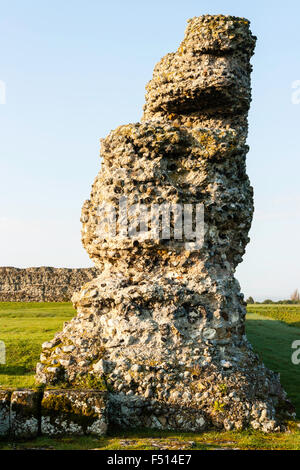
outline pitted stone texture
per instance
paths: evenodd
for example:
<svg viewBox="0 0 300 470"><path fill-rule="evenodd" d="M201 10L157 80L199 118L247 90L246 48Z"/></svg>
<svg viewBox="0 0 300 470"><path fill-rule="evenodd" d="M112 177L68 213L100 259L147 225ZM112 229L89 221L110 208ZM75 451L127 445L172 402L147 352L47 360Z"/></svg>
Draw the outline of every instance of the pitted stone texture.
<svg viewBox="0 0 300 470"><path fill-rule="evenodd" d="M123 428L134 428L143 427L155 429L176 430L198 432L205 430L209 422L204 418L204 413L196 409L191 408L188 404L184 407L173 405L166 405L155 400L150 400L136 396L128 396L125 394L122 393L118 394L111 394L108 409L111 422Z"/></svg>
<svg viewBox="0 0 300 470"><path fill-rule="evenodd" d="M0 390L0 437L7 437L10 431L10 405L11 391L4 390Z"/></svg>
<svg viewBox="0 0 300 470"><path fill-rule="evenodd" d="M158 205L162 203L177 204L192 204L203 203L205 207L205 220L208 227L204 247L194 260L193 265L203 263L213 256L214 265L229 267L228 261L234 267L239 263L244 252L253 211L252 189L245 171L245 154L248 148L242 143L234 130L214 130L199 128L188 130L183 127L178 128L169 124L161 125L150 123L123 126L112 132L102 143L103 163L99 174L94 183L91 200L85 203L82 213L82 241L87 251L101 271L110 262L114 269L133 277L139 272L150 272L158 265L168 262L168 272L173 265L183 264L187 257L187 240L184 235L182 240L167 240L149 237L144 239L109 237L105 238L99 237L98 231L102 216L98 209L102 203L110 204L118 210L120 195L126 197L128 208L137 202L149 206ZM129 153L135 156L134 160L128 158Z"/></svg>
<svg viewBox="0 0 300 470"><path fill-rule="evenodd" d="M107 396L107 392L103 391L83 390L46 390L43 397L41 409L41 431L43 435L51 436L68 435L92 435L101 436L105 434L107 429L107 413L106 408Z"/></svg>
<svg viewBox="0 0 300 470"><path fill-rule="evenodd" d="M207 52L212 54L215 53L221 55L225 52L229 53L231 52L240 51L246 54L249 59L253 55L256 38L251 33L250 28L250 22L245 18L241 18L228 15L204 15L199 17L195 17L188 20L188 25L185 32L185 37L181 44L180 48L186 48L186 52L192 55L199 54L203 54Z"/></svg>
<svg viewBox="0 0 300 470"><path fill-rule="evenodd" d="M10 422L11 430L11 434L16 438L27 438L34 437L38 434L39 428L39 414L41 394L37 391L25 389L23 390L18 390L13 392L11 396L11 424Z"/></svg>
<svg viewBox="0 0 300 470"><path fill-rule="evenodd" d="M163 429L200 430L207 427L239 429L249 426L267 431L282 429L282 421L293 416L293 408L280 384L279 377L263 365L245 337L245 303L234 273L244 254L253 213L253 193L246 171L247 113L251 98L250 81L251 66L249 62L255 43L247 20L224 15L207 16L190 20L183 42L177 52L165 56L156 67L147 89L145 112L141 122L119 127L102 140L101 153L103 160L89 200L85 202L82 211L82 242L101 274L73 296L73 303L78 313L50 343L45 345L37 369L37 379L46 384L66 383L73 386L92 377L96 380L103 380L111 391L109 421L129 427L148 426ZM111 236L109 227L105 236L98 231L105 217L99 210L103 202L110 204L116 211L118 228L125 216L119 209L121 198L126 198L129 209L136 202L150 207L166 203L174 205L204 204L205 234L203 247L187 249L187 238L179 239L172 234L170 238L140 236L129 238ZM128 209L129 228L133 222Z"/></svg>
<svg viewBox="0 0 300 470"><path fill-rule="evenodd" d="M211 115L215 120L219 114L223 116L219 124L222 128L226 122L223 117L232 115L230 121L234 121L234 115L247 112L251 101L250 78L251 67L249 60L254 50L256 38L252 36L249 27L249 21L245 19L220 15L212 16L207 15L189 20L184 39L176 52L167 54L155 67L152 80L147 84L147 90L144 120L159 118L162 114L168 119L175 120L177 114L185 116L187 123L191 124L187 118L192 117L204 118Z"/></svg>

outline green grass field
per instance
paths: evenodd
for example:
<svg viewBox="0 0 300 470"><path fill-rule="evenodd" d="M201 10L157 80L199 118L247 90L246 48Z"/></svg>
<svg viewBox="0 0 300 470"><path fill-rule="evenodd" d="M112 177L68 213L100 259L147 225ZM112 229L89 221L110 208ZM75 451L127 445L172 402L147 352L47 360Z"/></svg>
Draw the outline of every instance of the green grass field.
<svg viewBox="0 0 300 470"><path fill-rule="evenodd" d="M51 339L57 331L61 330L64 322L72 318L76 313L71 304L72 303L31 303L9 302L0 302L0 340L4 341L6 346L6 365L0 365L0 386L19 387L30 387L34 385L34 379L35 367L41 352L41 345L43 342Z"/></svg>
<svg viewBox="0 0 300 470"><path fill-rule="evenodd" d="M248 313L255 313L265 317L271 318L288 324L292 326L299 327L300 329L300 305L293 305L255 304L248 304L247 309Z"/></svg>
<svg viewBox="0 0 300 470"><path fill-rule="evenodd" d="M29 387L34 386L35 365L39 357L42 342L52 339L54 334L62 328L64 321L70 320L76 313L70 303L24 303L2 302L0 306L0 339L6 343L6 365L0 365L0 387ZM198 435L191 434L161 433L142 431L138 433L117 431L102 439L84 438L68 438L57 440L52 440L41 437L32 442L19 444L24 447L35 447L64 449L64 448L143 449L157 448L156 445L181 448L187 445L190 440L195 442L191 446L196 449L235 448L249 449L256 448L281 448L300 449L300 429L290 433L266 435L259 432L249 431L241 433L233 432L227 432L217 433L211 432ZM253 346L267 366L281 374L281 381L291 400L296 407L298 420L300 417L300 365L293 365L291 361L292 350L291 345L294 340L300 340L300 305L255 305L248 305L247 324L247 335ZM11 448L11 443L2 443L2 448Z"/></svg>
<svg viewBox="0 0 300 470"><path fill-rule="evenodd" d="M155 451L168 449L173 450L246 450L300 450L300 430L295 427L285 433L278 433L264 434L258 431L228 432L220 432L212 431L199 434L191 433L186 433L166 432L150 430L142 430L126 431L118 429L110 431L107 436L101 438L85 437L74 437L68 436L57 439L52 438L40 437L30 441L22 442L16 442L0 441L0 450L23 449L68 450L86 450L90 449L99 450L155 450Z"/></svg>

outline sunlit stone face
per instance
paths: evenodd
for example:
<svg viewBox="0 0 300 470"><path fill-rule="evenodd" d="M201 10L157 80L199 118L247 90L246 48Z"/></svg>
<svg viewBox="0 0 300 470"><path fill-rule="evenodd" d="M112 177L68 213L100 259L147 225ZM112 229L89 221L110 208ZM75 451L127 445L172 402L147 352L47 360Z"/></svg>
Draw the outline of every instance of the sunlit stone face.
<svg viewBox="0 0 300 470"><path fill-rule="evenodd" d="M245 335L245 304L233 272L245 253L253 211L253 194L246 171L247 112L250 101L250 60L255 42L246 19L222 15L206 15L189 21L185 37L177 52L168 54L159 62L147 87L146 103L142 122L118 127L102 140L102 165L93 185L90 199L85 202L82 211L82 242L89 255L99 269L100 275L71 298L79 314L44 349L38 369L38 378L41 382L55 384L62 380L73 386L89 377L106 382L110 392L110 422L127 427L148 426L162 429L201 430L209 426L240 429L250 425L256 429L273 430L279 428L275 407L280 399L288 407L277 375L265 368L252 350ZM132 208L137 203L143 204L150 210L152 206L171 203L184 211L185 206L204 206L205 234L202 248L186 249L185 240L161 236L148 240L135 240L130 237ZM128 221L125 238L113 236L101 238L98 231L101 221L108 218L97 210L102 201L111 204L118 225L127 217L117 214L122 197L126 197ZM69 346L71 342L75 346L69 363L56 345ZM262 404L264 411L257 422L256 410ZM171 224L175 235L177 218L173 215ZM216 408L225 411L216 416Z"/></svg>
<svg viewBox="0 0 300 470"><path fill-rule="evenodd" d="M148 98L147 109L153 112L161 111L182 114L189 114L195 112L205 112L212 113L221 112L228 113L245 111L249 108L250 100L249 88L250 84L250 67L247 67L247 56L239 54L214 55L206 54L199 56L188 54L181 54L176 53L169 55L162 59L154 70L153 79L147 84Z"/></svg>

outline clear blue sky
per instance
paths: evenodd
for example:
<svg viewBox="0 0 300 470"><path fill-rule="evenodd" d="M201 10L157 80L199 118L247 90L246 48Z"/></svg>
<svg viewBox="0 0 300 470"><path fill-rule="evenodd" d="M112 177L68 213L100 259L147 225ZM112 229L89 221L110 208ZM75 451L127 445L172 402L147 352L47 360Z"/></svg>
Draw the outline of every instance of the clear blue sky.
<svg viewBox="0 0 300 470"><path fill-rule="evenodd" d="M299 183L300 164L299 151L299 137L300 105L292 104L292 83L300 78L300 1L196 1L192 0L110 1L77 0L51 1L0 1L0 31L1 36L0 79L6 83L6 105L0 105L0 169L1 175L0 198L0 265L23 267L45 265L76 267L92 265L80 242L80 212L83 201L89 197L91 184L99 169L99 139L119 125L138 121L141 116L146 83L151 78L153 66L166 53L176 50L183 36L187 18L195 16L220 13L246 17L251 20L252 30L258 37L256 53L252 61L254 68L252 76L253 100L250 115L248 170L255 193L255 215L246 254L236 273L244 292L258 299L288 297L295 288L300 288L299 219L300 196Z"/></svg>

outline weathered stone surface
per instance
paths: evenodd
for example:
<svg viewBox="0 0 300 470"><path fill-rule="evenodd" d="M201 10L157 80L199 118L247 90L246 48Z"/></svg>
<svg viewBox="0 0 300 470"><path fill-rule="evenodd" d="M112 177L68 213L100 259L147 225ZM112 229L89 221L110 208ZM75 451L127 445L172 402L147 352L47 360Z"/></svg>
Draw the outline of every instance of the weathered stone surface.
<svg viewBox="0 0 300 470"><path fill-rule="evenodd" d="M86 283L96 277L99 273L96 268L80 268L76 269L66 268L43 267L22 269L11 267L0 267L0 301L20 301L24 302L37 301L56 302L65 301L69 301L74 292L82 287Z"/></svg>
<svg viewBox="0 0 300 470"><path fill-rule="evenodd" d="M10 403L11 393L13 392L6 390L0 390L0 437L5 437L9 434L10 428Z"/></svg>
<svg viewBox="0 0 300 470"><path fill-rule="evenodd" d="M183 431L187 431L197 432L202 431L208 427L209 423L205 417L205 413L201 410L196 408L190 407L188 402L184 405L177 405L176 402L167 404L162 401L154 400L149 400L150 397L146 392L144 397L133 395L121 394L110 394L108 410L110 421L119 426L127 428L145 427L149 428L169 430L179 429Z"/></svg>
<svg viewBox="0 0 300 470"><path fill-rule="evenodd" d="M45 345L37 371L37 380L49 384L66 383L72 386L92 378L105 381L110 389L109 420L127 427L146 426L164 429L201 430L209 426L228 429L251 426L267 431L279 429L284 419L293 415L293 409L280 384L278 375L267 369L253 351L245 335L245 303L234 273L245 251L253 212L253 193L246 171L247 112L250 104L250 58L254 49L255 42L246 19L220 15L207 15L189 21L184 39L177 51L164 57L155 68L153 77L148 86L142 122L118 127L102 140L102 166L93 186L90 199L84 203L82 211L82 242L101 274L73 296L73 303L79 314L54 337L52 344ZM129 229L133 219L129 210L135 202L151 207L157 204L203 204L205 217L205 237L202 246L186 244L190 241L184 232L181 240L173 231L170 237L140 235L114 236L108 227L104 237L99 228L107 218L99 209L103 203L111 204L117 214L117 227L122 227L125 215L118 211L122 198L126 198Z"/></svg>
<svg viewBox="0 0 300 470"><path fill-rule="evenodd" d="M53 436L62 435L92 435L101 436L105 434L107 429L107 415L106 411L107 391L79 390L67 390L48 390L44 392L41 409L41 431L43 435Z"/></svg>
<svg viewBox="0 0 300 470"><path fill-rule="evenodd" d="M40 392L27 389L19 390L13 392L11 396L11 411L10 420L11 434L17 438L24 438L35 437L39 431L39 424L40 402L41 395Z"/></svg>

